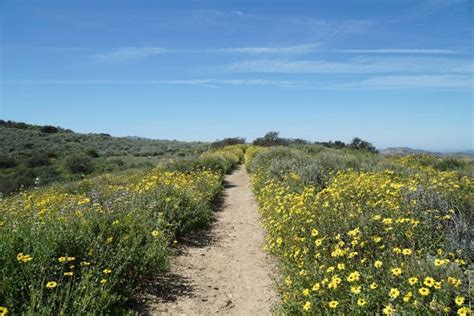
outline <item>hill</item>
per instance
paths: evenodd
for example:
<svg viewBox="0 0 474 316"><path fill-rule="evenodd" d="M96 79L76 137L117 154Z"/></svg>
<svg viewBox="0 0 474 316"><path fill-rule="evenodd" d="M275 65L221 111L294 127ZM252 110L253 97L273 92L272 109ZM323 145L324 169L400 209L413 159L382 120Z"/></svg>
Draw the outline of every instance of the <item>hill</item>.
<svg viewBox="0 0 474 316"><path fill-rule="evenodd" d="M87 175L93 175L135 168L143 169L151 167L161 160L173 157L184 157L195 156L208 148L208 144L199 142L184 142L164 140L154 140L136 137L113 137L106 133L96 134L92 133L88 134L77 133L71 130L58 127L32 125L24 123L0 120L0 192L4 195L16 192L22 188L28 188L36 185L43 185L58 181L68 181L81 178Z"/></svg>
<svg viewBox="0 0 474 316"><path fill-rule="evenodd" d="M472 158L474 155L474 151L468 150L460 152L435 152L417 149L406 147L390 147L380 150L380 154L388 156L397 155L404 156L402 155L425 154L430 154L435 156L444 157L468 158Z"/></svg>

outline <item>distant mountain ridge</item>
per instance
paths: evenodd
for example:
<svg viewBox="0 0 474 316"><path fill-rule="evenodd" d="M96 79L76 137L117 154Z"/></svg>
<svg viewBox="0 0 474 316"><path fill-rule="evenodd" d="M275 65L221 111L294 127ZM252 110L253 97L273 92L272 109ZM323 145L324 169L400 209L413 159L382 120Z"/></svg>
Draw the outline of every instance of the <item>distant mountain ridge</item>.
<svg viewBox="0 0 474 316"><path fill-rule="evenodd" d="M423 154L431 154L437 156L474 156L474 150L469 150L457 152L435 152L424 150L419 149L415 149L408 147L389 147L387 148L379 150L382 155L400 155Z"/></svg>

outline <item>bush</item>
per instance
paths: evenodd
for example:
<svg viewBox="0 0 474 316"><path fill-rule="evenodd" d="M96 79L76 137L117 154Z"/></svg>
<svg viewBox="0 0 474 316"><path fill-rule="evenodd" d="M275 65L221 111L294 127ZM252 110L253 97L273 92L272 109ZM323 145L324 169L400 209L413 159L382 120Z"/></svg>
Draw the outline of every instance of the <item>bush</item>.
<svg viewBox="0 0 474 316"><path fill-rule="evenodd" d="M16 161L12 157L4 156L0 156L0 169L6 169L15 167L17 165Z"/></svg>
<svg viewBox="0 0 474 316"><path fill-rule="evenodd" d="M92 158L96 158L100 157L100 156L97 150L95 149L91 149L87 150L86 154L90 157Z"/></svg>
<svg viewBox="0 0 474 316"><path fill-rule="evenodd" d="M0 280L0 306L5 306L12 314L41 315L79 315L128 314L127 305L144 281L163 271L168 265L169 246L175 240L195 229L206 227L210 224L213 204L223 187L223 173L219 171L222 166L217 164L218 170L188 170L184 172L165 169L161 166L145 172L132 172L118 176L102 176L67 184L29 191L0 201ZM232 165L243 156L243 148L230 148L208 154L231 161L222 165Z"/></svg>
<svg viewBox="0 0 474 316"><path fill-rule="evenodd" d="M453 313L465 311L466 307L458 298L469 297L468 268L473 259L472 242L473 209L474 183L471 178L463 177L455 172L442 172L431 166L420 166L414 158L382 160L376 155L366 151L342 150L320 150L315 154L308 154L308 149L282 148L262 150L251 148L246 152L254 157L245 158L250 165L253 188L260 205L263 223L268 233L267 248L279 258L282 276L279 288L282 299L281 314L387 314L394 309L399 314Z"/></svg>
<svg viewBox="0 0 474 316"><path fill-rule="evenodd" d="M83 155L73 155L66 160L66 166L69 170L71 172L74 174L89 174L93 172L94 170L94 164L91 158L87 156Z"/></svg>
<svg viewBox="0 0 474 316"><path fill-rule="evenodd" d="M50 160L47 154L45 153L34 153L33 156L26 161L26 165L29 167L33 168L42 166L46 166L51 164Z"/></svg>
<svg viewBox="0 0 474 316"><path fill-rule="evenodd" d="M275 146L286 146L290 143L286 139L279 137L279 132L268 132L264 137L258 138L254 140L253 145L258 146L268 147Z"/></svg>
<svg viewBox="0 0 474 316"><path fill-rule="evenodd" d="M59 131L57 127L52 126L48 125L46 125L41 127L40 131L44 133L49 133L49 134L53 133L57 133Z"/></svg>
<svg viewBox="0 0 474 316"><path fill-rule="evenodd" d="M233 137L235 138L225 138L221 140L216 141L211 144L211 148L222 148L228 146L243 144L245 144L245 138Z"/></svg>

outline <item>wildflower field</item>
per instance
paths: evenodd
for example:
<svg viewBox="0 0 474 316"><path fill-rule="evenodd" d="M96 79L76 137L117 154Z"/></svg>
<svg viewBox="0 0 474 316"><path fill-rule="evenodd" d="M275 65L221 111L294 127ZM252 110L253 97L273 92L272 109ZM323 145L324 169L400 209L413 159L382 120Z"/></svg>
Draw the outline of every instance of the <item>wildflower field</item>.
<svg viewBox="0 0 474 316"><path fill-rule="evenodd" d="M244 146L231 146L223 149L206 152L197 158L164 163L149 171L118 175L106 175L81 181L25 191L0 201L0 315L10 314L122 314L129 310L126 306L144 280L149 279L166 268L171 245L180 237L197 228L204 228L210 224L212 211L222 190L224 174L231 171L243 158Z"/></svg>
<svg viewBox="0 0 474 316"><path fill-rule="evenodd" d="M336 150L313 146L301 146L294 148L275 148L249 147L246 153L246 165L251 175L253 189L256 195L267 233L267 249L278 257L282 275L279 285L281 300L280 312L292 314L330 314L363 315L368 314L451 314L469 315L472 291L469 287L469 270L473 257L473 217L474 183L471 170L452 167L449 161L429 156L411 156L400 158L388 158L362 151Z"/></svg>

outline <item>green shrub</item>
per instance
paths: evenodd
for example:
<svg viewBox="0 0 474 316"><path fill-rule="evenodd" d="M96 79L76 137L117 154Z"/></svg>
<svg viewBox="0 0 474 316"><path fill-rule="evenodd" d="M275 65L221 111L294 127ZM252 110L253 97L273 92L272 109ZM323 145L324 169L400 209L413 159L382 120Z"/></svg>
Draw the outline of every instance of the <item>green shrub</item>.
<svg viewBox="0 0 474 316"><path fill-rule="evenodd" d="M89 174L93 172L94 170L94 164L91 158L87 156L83 155L73 155L66 160L66 166L72 174Z"/></svg>

